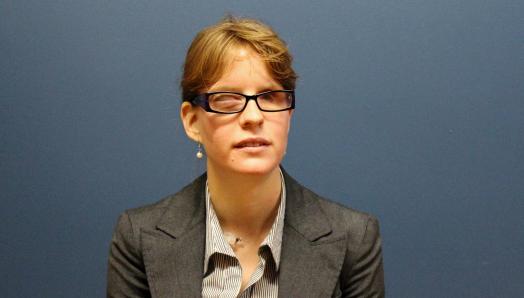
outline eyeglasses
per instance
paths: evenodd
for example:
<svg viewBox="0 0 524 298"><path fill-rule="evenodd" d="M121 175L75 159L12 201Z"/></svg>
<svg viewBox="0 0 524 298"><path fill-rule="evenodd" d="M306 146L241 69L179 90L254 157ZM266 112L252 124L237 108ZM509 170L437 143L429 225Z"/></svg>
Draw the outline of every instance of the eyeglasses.
<svg viewBox="0 0 524 298"><path fill-rule="evenodd" d="M273 91L268 91L253 95L249 95L233 92L213 92L200 94L194 97L190 102L201 107L208 112L227 114L240 113L245 109L249 101L250 100L254 100L257 106L261 111L270 112L276 112L294 109L295 101L294 90L277 90Z"/></svg>

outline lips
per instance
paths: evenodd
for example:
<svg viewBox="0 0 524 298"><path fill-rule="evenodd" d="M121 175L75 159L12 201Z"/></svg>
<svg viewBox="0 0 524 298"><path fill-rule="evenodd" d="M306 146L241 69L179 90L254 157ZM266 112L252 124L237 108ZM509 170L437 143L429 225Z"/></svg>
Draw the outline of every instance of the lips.
<svg viewBox="0 0 524 298"><path fill-rule="evenodd" d="M259 147L266 146L270 145L270 142L267 140L263 138L248 138L239 142L234 145L234 148L255 148Z"/></svg>

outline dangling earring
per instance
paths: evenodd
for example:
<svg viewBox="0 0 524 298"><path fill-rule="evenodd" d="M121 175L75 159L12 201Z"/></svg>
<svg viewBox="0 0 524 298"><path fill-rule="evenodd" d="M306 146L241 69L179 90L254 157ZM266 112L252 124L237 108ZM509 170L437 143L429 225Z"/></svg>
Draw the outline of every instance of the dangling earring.
<svg viewBox="0 0 524 298"><path fill-rule="evenodd" d="M201 149L201 144L202 143L198 142L198 146L196 156L198 159L202 159L203 155L202 148Z"/></svg>

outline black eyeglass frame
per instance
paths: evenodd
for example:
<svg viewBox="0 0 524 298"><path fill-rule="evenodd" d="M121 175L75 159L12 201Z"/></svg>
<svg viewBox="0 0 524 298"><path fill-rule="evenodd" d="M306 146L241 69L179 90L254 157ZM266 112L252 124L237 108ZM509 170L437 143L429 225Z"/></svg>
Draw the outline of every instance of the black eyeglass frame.
<svg viewBox="0 0 524 298"><path fill-rule="evenodd" d="M189 101L191 104L201 106L206 112L210 112L222 114L234 114L243 112L247 106L249 100L254 100L257 106L260 111L269 112L279 112L294 109L295 107L295 95L294 90L271 90L252 95L246 95L238 92L222 91L204 93L196 95L193 99ZM239 95L245 97L245 103L243 107L239 111L231 112L223 112L214 110L210 107L208 97L214 94L222 94L222 93ZM287 93L291 95L291 106L283 109L275 110L268 110L261 108L258 102L258 97L268 94L274 92L283 92Z"/></svg>

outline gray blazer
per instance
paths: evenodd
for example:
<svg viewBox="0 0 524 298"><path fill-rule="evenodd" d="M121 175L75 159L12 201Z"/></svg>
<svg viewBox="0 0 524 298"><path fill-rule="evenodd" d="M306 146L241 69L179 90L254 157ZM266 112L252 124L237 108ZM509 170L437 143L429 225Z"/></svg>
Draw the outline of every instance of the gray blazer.
<svg viewBox="0 0 524 298"><path fill-rule="evenodd" d="M384 297L384 284L381 245L378 222L374 217L326 200L301 185L283 171L286 187L286 209L279 277L279 297ZM107 292L107 297L200 297L203 274L205 238L205 187L206 175L204 174L179 192L151 205L126 211L120 216L112 238L109 258Z"/></svg>

